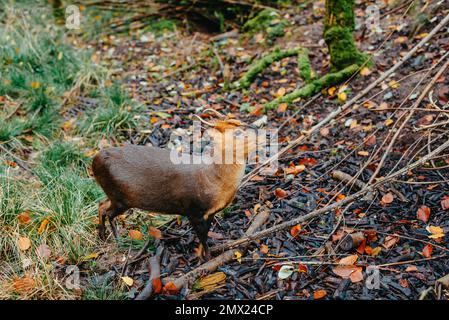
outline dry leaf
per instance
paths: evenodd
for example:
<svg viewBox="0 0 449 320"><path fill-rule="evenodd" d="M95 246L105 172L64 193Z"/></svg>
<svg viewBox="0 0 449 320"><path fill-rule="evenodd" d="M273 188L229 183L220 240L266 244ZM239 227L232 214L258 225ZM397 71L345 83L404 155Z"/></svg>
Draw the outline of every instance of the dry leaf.
<svg viewBox="0 0 449 320"><path fill-rule="evenodd" d="M241 261L242 253L240 251L236 251L234 252L235 258L239 263L241 263Z"/></svg>
<svg viewBox="0 0 449 320"><path fill-rule="evenodd" d="M31 220L30 216L30 212L29 211L25 211L18 215L18 219L21 224L28 224Z"/></svg>
<svg viewBox="0 0 449 320"><path fill-rule="evenodd" d="M281 279L286 279L292 275L294 271L294 267L291 265L283 265L279 270L278 274L278 278Z"/></svg>
<svg viewBox="0 0 449 320"><path fill-rule="evenodd" d="M267 254L269 251L269 249L267 245L263 244L260 246L260 252L263 254Z"/></svg>
<svg viewBox="0 0 449 320"><path fill-rule="evenodd" d="M155 227L151 226L149 228L149 234L153 237L157 239L160 239L162 236L162 234L160 230Z"/></svg>
<svg viewBox="0 0 449 320"><path fill-rule="evenodd" d="M364 270L360 267L352 273L349 277L352 283L356 283L362 281L363 279L363 274L362 270Z"/></svg>
<svg viewBox="0 0 449 320"><path fill-rule="evenodd" d="M121 277L122 281L128 286L132 286L134 284L134 280L131 278L127 276L123 276L125 277Z"/></svg>
<svg viewBox="0 0 449 320"><path fill-rule="evenodd" d="M13 282L13 287L16 292L21 294L26 293L34 289L36 285L35 280L27 276L24 276L26 277L15 279Z"/></svg>
<svg viewBox="0 0 449 320"><path fill-rule="evenodd" d="M424 205L420 207L417 212L417 218L425 223L427 223L429 219L430 215L430 208Z"/></svg>
<svg viewBox="0 0 449 320"><path fill-rule="evenodd" d="M423 249L422 253L424 257L429 258L432 256L433 248L434 247L430 244L426 244Z"/></svg>
<svg viewBox="0 0 449 320"><path fill-rule="evenodd" d="M444 196L442 200L441 201L441 205L443 210L448 210L449 208L449 196Z"/></svg>
<svg viewBox="0 0 449 320"><path fill-rule="evenodd" d="M382 197L381 202L382 205L389 204L393 202L394 198L393 194L390 192L386 194Z"/></svg>
<svg viewBox="0 0 449 320"><path fill-rule="evenodd" d="M17 241L18 246L21 251L25 251L29 249L31 246L31 242L29 238L25 237L23 237L19 236L18 243Z"/></svg>
<svg viewBox="0 0 449 320"><path fill-rule="evenodd" d="M341 265L354 265L358 258L358 256L356 255L351 255L346 257L345 257L340 260L338 264Z"/></svg>
<svg viewBox="0 0 449 320"><path fill-rule="evenodd" d="M206 276L202 278L195 284L194 288L208 291L213 289L222 284L226 281L226 274L223 272L216 272L216 273Z"/></svg>
<svg viewBox="0 0 449 320"><path fill-rule="evenodd" d="M285 95L286 91L287 90L283 87L282 87L278 89L276 93L276 97L281 97Z"/></svg>
<svg viewBox="0 0 449 320"><path fill-rule="evenodd" d="M128 234L131 239L136 240L142 240L143 238L143 236L141 232L137 230L129 230Z"/></svg>
<svg viewBox="0 0 449 320"><path fill-rule="evenodd" d="M327 294L326 290L316 290L318 291L314 291L313 296L314 299L317 300L322 298L326 296Z"/></svg>
<svg viewBox="0 0 449 320"><path fill-rule="evenodd" d="M160 279L161 278L156 278L152 280L152 284L154 293L157 294L161 293L162 291L162 283Z"/></svg>
<svg viewBox="0 0 449 320"><path fill-rule="evenodd" d="M287 192L284 190L280 188L277 188L275 191L275 195L279 198L281 199L286 197L287 196Z"/></svg>
<svg viewBox="0 0 449 320"><path fill-rule="evenodd" d="M49 258L51 255L51 250L49 246L45 244L40 244L36 249L36 254L42 258Z"/></svg>
<svg viewBox="0 0 449 320"><path fill-rule="evenodd" d="M399 237L393 236L386 236L384 243L382 245L385 249L389 249L395 245L399 240Z"/></svg>
<svg viewBox="0 0 449 320"><path fill-rule="evenodd" d="M47 226L49 222L49 218L45 218L41 223L37 231L37 232L39 235L43 233L45 231L46 227Z"/></svg>
<svg viewBox="0 0 449 320"><path fill-rule="evenodd" d="M177 287L176 287L172 281L168 282L163 288L163 292L164 291L170 294L177 294L179 291Z"/></svg>
<svg viewBox="0 0 449 320"><path fill-rule="evenodd" d="M290 233L292 237L296 237L301 230L301 225L298 224L298 225L292 227L290 231Z"/></svg>
<svg viewBox="0 0 449 320"><path fill-rule="evenodd" d="M444 231L441 227L435 226L427 226L426 229L431 235L427 236L430 238L435 239L441 238L445 236Z"/></svg>

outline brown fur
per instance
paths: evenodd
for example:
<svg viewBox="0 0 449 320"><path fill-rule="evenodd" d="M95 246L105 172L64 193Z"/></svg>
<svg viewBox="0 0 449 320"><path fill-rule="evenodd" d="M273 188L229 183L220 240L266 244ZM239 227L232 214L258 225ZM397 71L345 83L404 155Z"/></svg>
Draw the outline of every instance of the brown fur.
<svg viewBox="0 0 449 320"><path fill-rule="evenodd" d="M109 219L114 236L118 236L113 219L132 207L164 214L178 214L187 216L208 255L206 243L207 235L214 214L227 207L234 198L244 172L245 164L174 164L170 159L170 150L144 146L128 145L123 147L109 148L101 151L95 156L92 166L94 177L106 194L111 204L104 212L100 211L100 225L99 230L101 238L105 238L105 216ZM219 130L214 134L221 138ZM245 145L245 157L249 149Z"/></svg>

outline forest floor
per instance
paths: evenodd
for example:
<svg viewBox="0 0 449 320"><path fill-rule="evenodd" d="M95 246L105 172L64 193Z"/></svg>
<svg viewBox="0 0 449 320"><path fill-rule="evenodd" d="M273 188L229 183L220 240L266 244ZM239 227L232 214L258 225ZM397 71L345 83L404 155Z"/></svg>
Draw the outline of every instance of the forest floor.
<svg viewBox="0 0 449 320"><path fill-rule="evenodd" d="M263 32L252 34L238 33L216 39L217 34L193 31L181 23L164 31L134 31L127 34L106 35L97 30L88 38L64 33L63 27L36 22L38 14L23 13L19 15L8 8L2 18L0 69L0 153L3 159L0 165L0 298L99 299L132 299L142 290L148 278L147 258L159 247L163 249L161 257L161 278L175 278L199 266L195 251L197 240L187 220L134 210L120 217L120 241L97 239L96 224L97 204L104 196L89 173L90 160L101 148L128 143L168 147L171 133L191 130L190 114L200 114L204 108L212 108L250 123L267 116L267 128L278 129L279 143L284 146L366 87L400 59L449 13L449 4L443 1L420 12L431 18L419 25L414 14L403 15L406 7L393 9L387 5L380 8L382 33L371 34L363 27L365 3L356 9L358 23L355 35L359 48L373 57L374 65L341 85L323 90L308 107L302 108L308 99L264 112L263 104L303 86L294 57L276 62L259 75L247 90L224 90L224 82L238 80L253 59L258 59L274 47L286 48L305 47L309 49L312 67L319 76L329 71L329 56L322 35L323 5L286 8L282 16L291 22L284 35L269 44ZM199 281L175 294L164 292L155 295L154 299L400 299L435 298L431 290L436 281L449 273L448 220L449 200L449 157L446 153L386 185L370 199L357 200L349 206L328 212L291 229L251 242L246 252L237 252L235 260L218 268L219 275L206 286ZM333 172L338 170L367 183L378 165L392 136L414 102L435 73L448 60L449 36L447 25L397 71L355 105L301 145L292 149L278 161L279 170L274 173L261 172L240 189L232 205L214 219L209 240L211 246L241 237L262 206L270 207L270 215L263 229L288 221L351 195L358 187L334 178ZM449 110L449 77L445 71L400 133L378 176L385 176L420 158L448 139L448 113L437 109ZM153 241L140 261L124 268L129 259L141 248L148 238ZM349 234L362 235L362 242L344 251L340 243ZM77 266L81 284L79 289L66 286L73 278L67 266ZM380 282L377 288L367 286L373 267L377 268ZM52 18L44 6L41 17ZM98 18L90 13L93 27Z"/></svg>

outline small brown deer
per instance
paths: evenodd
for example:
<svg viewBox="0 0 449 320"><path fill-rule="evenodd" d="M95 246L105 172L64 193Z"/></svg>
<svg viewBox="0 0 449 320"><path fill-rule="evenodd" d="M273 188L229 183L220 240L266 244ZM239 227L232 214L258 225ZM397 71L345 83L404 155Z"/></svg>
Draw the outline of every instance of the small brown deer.
<svg viewBox="0 0 449 320"><path fill-rule="evenodd" d="M208 232L214 215L228 206L233 200L244 173L246 161L237 161L236 150L243 150L243 160L255 149L254 140L248 139L248 132L255 133L255 128L237 120L227 118L216 111L224 120L216 120L211 123L197 117L212 128L207 131L214 143L214 160L219 159L223 160L225 154L230 152L233 156L234 161L226 163L222 161L214 161L210 164L176 164L171 161L170 150L146 146L128 145L121 147L115 147L102 150L94 157L92 166L94 177L106 194L109 201L104 209L100 203L99 216L99 232L100 238L105 239L105 221L107 217L114 237L118 236L114 218L131 208L136 208L148 211L165 214L180 214L187 217L198 237L200 242L198 253L201 259L210 257L207 242Z"/></svg>

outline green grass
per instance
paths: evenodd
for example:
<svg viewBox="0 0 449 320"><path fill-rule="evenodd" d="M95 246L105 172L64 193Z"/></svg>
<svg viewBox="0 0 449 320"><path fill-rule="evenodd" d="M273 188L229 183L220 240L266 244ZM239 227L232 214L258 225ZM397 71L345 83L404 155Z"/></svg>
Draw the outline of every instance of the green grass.
<svg viewBox="0 0 449 320"><path fill-rule="evenodd" d="M102 138L118 142L124 140L127 132L134 129L136 125L135 115L139 108L126 93L118 81L107 87L109 76L106 69L92 60L92 51L76 49L65 29L53 23L52 12L45 1L39 1L39 7L28 1L12 2L0 0L0 145L10 153L0 152L0 253L0 299L68 299L75 298L98 299L124 299L126 294L119 277L115 277L107 286L88 285L81 294L63 287L64 266L76 264L79 268L95 268L95 258L85 258L106 249L98 240L96 229L97 202L105 196L88 172L92 156L98 148L98 141ZM77 98L81 96L95 98L98 102L95 106L87 108L75 117L72 127L62 128L74 115L66 116L68 110L78 105ZM33 277L34 285L30 291L22 292L12 287L16 280L26 277ZM43 259L35 250L44 244L50 246L51 256ZM31 247L21 251L17 243L20 236L30 239ZM24 212L28 212L30 219L26 224L18 219ZM30 170L25 170L15 164L20 157ZM64 265L58 265L63 259Z"/></svg>

